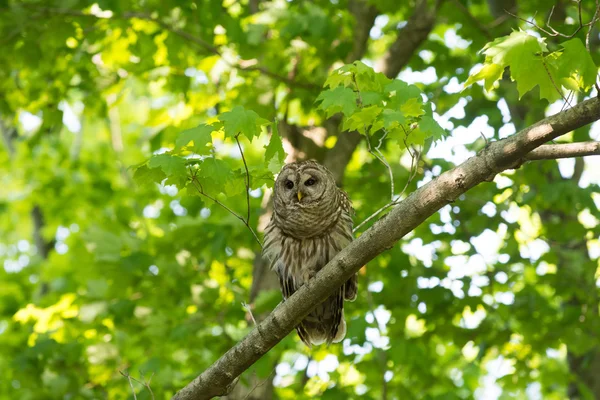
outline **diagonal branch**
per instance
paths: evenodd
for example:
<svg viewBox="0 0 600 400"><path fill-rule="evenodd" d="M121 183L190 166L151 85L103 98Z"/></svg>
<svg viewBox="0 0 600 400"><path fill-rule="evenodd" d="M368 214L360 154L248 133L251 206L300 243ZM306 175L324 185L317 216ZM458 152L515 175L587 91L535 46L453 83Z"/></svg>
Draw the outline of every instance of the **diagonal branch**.
<svg viewBox="0 0 600 400"><path fill-rule="evenodd" d="M520 166L530 152L547 142L578 128L600 119L600 99L594 98L578 104L572 108L547 118L506 139L491 143L477 155L419 188L343 250L310 280L278 307L259 325L211 366L174 396L178 400L206 399L223 394L230 383L280 341L317 305L343 284L364 265L383 252L391 248L403 237L444 206L452 202L473 187L485 181L491 181L495 175L505 170Z"/></svg>

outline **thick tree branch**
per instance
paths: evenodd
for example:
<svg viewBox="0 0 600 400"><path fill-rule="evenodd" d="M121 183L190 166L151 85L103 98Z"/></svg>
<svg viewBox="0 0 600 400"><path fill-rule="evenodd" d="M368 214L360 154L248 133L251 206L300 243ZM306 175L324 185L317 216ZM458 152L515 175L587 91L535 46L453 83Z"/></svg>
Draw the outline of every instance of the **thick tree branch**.
<svg viewBox="0 0 600 400"><path fill-rule="evenodd" d="M371 29L373 25L378 12L376 8L365 0L350 0L348 6L349 10L353 15L355 19L353 49L347 56L345 60L346 63L351 63L362 58L367 49L367 45Z"/></svg>
<svg viewBox="0 0 600 400"><path fill-rule="evenodd" d="M432 1L424 0L420 0L417 5L414 13L407 22L405 26L398 30L396 39L382 59L377 64L377 70L383 73L389 78L395 78L403 67L404 67L421 44L426 40L434 26L437 10L441 1L438 0L433 8L429 3Z"/></svg>
<svg viewBox="0 0 600 400"><path fill-rule="evenodd" d="M600 142L590 141L592 142L585 142L562 144L542 145L528 154L525 158L527 160L544 160L566 158L578 157L596 155L600 155Z"/></svg>
<svg viewBox="0 0 600 400"><path fill-rule="evenodd" d="M284 302L279 305L269 316L236 345L173 397L178 400L207 399L225 393L231 382L278 343L318 304L323 301L364 265L386 250L394 246L396 242L444 206L452 202L473 187L485 181L491 181L497 173L521 165L528 153L550 140L600 119L600 99L593 98L539 122L506 139L492 143L475 156L419 188L343 250L315 276Z"/></svg>

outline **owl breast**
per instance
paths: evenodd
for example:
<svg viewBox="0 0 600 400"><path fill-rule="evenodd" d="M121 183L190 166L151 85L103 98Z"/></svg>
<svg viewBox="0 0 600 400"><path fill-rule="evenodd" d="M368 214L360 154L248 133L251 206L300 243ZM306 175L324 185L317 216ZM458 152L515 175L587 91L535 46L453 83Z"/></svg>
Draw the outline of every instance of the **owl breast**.
<svg viewBox="0 0 600 400"><path fill-rule="evenodd" d="M305 210L289 213L284 218L278 219L275 214L265 232L264 256L270 261L270 266L278 275L283 296L285 300L309 280L338 253L352 241L352 222L350 214L342 207L335 207L326 218L314 219L304 214ZM355 277L312 311L297 328L300 338L308 345L335 342L339 342L345 336L346 326L343 316L343 305L344 299L352 300L356 294ZM310 222L315 220L319 223Z"/></svg>

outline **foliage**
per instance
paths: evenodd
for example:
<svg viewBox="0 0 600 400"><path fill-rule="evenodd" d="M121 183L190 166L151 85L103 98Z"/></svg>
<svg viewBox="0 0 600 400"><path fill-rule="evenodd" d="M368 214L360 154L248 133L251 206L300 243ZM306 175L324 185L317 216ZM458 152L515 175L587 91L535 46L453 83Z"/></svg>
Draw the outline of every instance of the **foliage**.
<svg viewBox="0 0 600 400"><path fill-rule="evenodd" d="M91 398L132 399L130 383L119 370L149 384L155 398L169 398L253 328L246 302L257 318L281 300L276 288L254 292L257 279L255 258L260 249L248 227L260 237L274 176L287 157L330 154L356 129L364 138L346 166L343 186L352 199L358 223L389 202L390 180L409 192L485 147L486 140L498 140L591 93L599 62L597 31L593 31L588 52L586 28L570 38L545 36L521 20L495 16L492 1L442 2L430 34L418 47L399 76L390 78L374 70L417 7L413 2L371 1L378 14L361 61L348 59L357 41L358 21L349 1L100 1L0 1L0 125L4 146L0 147L0 365L0 399ZM359 272L359 299L345 308L349 334L342 345L307 350L292 333L243 375L239 386L252 390L260 382L274 382L274 398L534 398L565 399L570 383L591 399L594 395L586 379L600 350L597 279L600 229L597 164L590 159L571 164L553 161L529 163L473 190L440 212ZM538 0L519 3L519 15L544 23L551 4ZM565 7L551 22L561 31L572 32L578 23L577 7ZM597 130L587 127L560 139L567 142L597 139ZM148 388L132 381L138 399L151 398ZM593 2L583 2L583 21L594 18ZM418 167L411 169L413 149L423 150Z"/></svg>

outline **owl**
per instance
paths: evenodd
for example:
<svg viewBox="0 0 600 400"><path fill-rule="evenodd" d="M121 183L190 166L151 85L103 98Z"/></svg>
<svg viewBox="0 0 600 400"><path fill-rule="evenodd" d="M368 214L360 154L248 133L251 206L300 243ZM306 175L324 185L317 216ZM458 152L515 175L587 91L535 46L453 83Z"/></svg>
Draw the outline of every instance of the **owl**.
<svg viewBox="0 0 600 400"><path fill-rule="evenodd" d="M283 167L275 181L273 203L273 213L265 232L263 255L277 274L284 300L290 296L309 280L339 252L353 240L352 231L352 206L345 192L336 187L335 180L331 172L325 167L312 160L290 163ZM357 294L357 278L356 274L339 289L311 312L296 328L300 338L307 346L340 342L344 338L346 331L343 308L344 300L353 301Z"/></svg>

